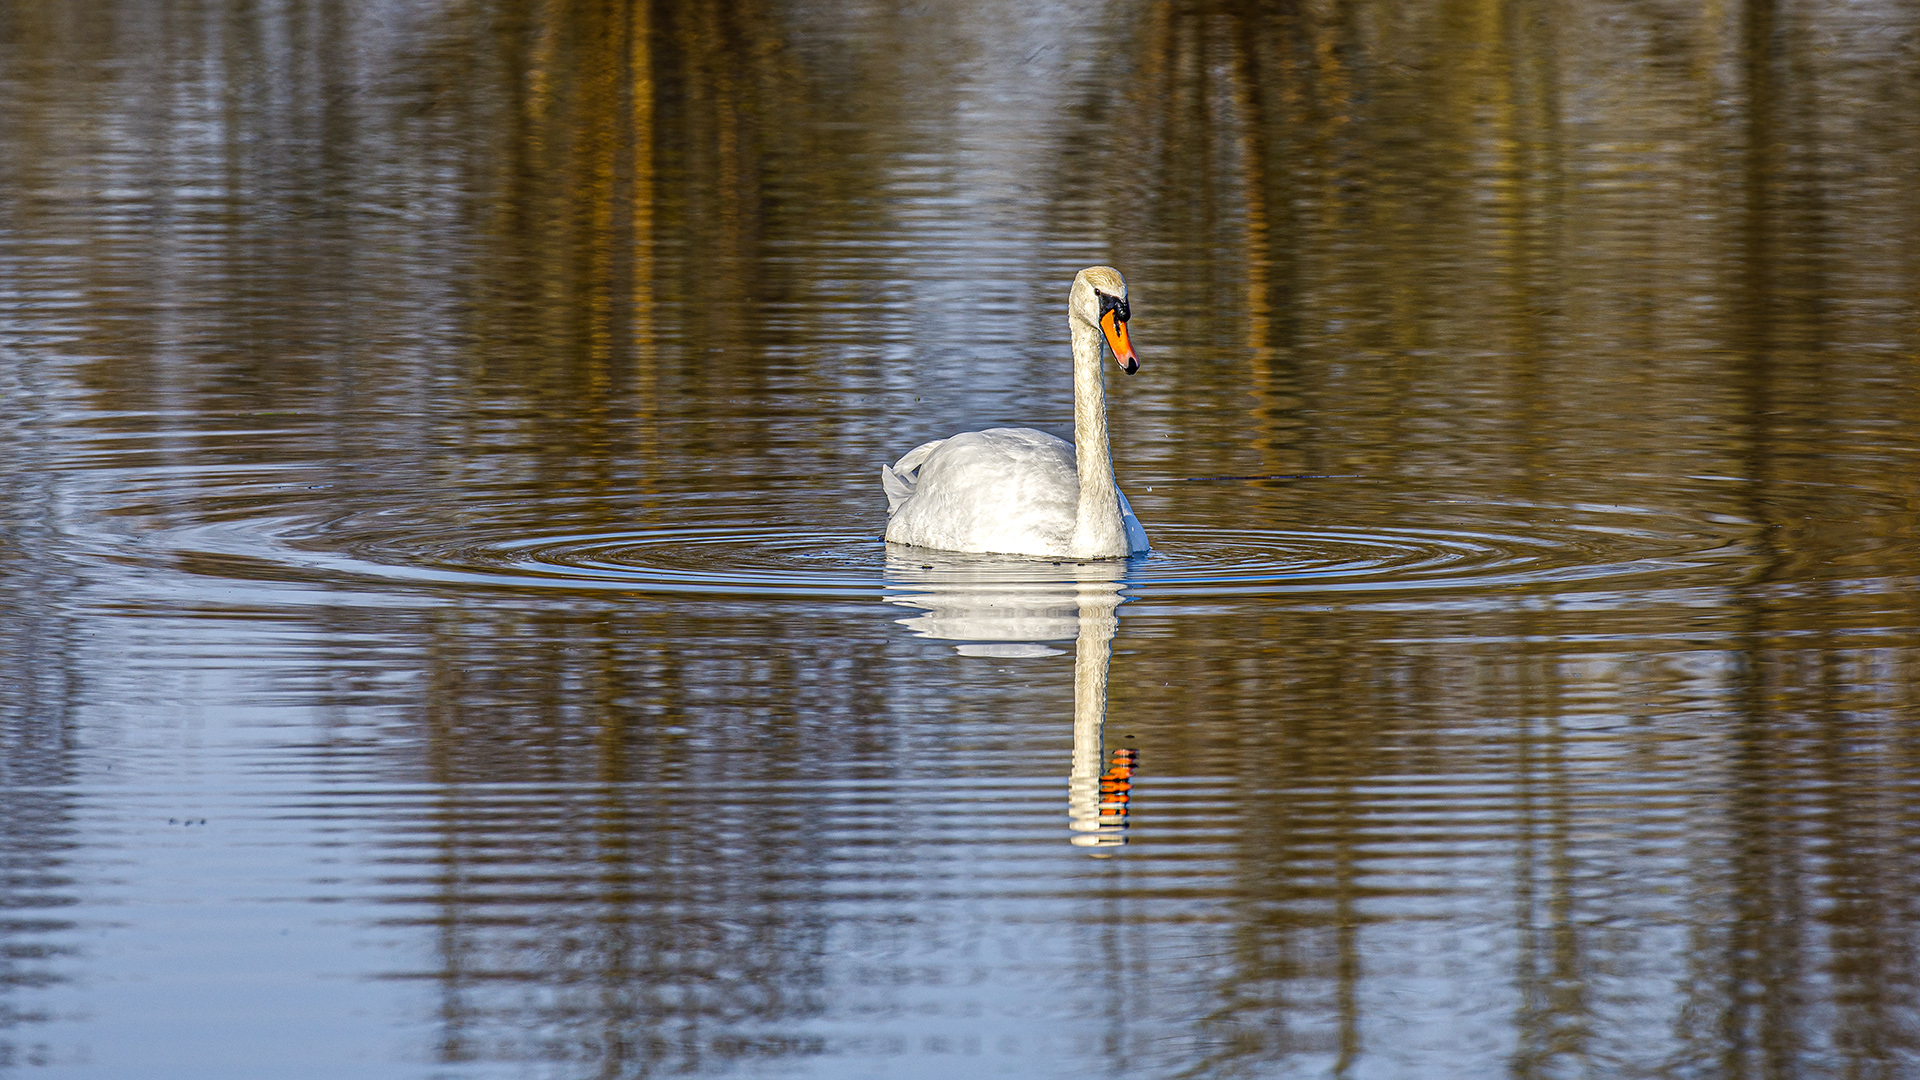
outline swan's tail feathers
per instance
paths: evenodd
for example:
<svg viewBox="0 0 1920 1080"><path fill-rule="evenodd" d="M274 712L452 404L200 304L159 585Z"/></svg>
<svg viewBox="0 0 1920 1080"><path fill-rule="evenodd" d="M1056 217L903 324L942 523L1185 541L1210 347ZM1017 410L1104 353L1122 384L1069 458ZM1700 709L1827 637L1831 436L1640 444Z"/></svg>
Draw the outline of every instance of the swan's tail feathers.
<svg viewBox="0 0 1920 1080"><path fill-rule="evenodd" d="M919 467L946 439L926 443L910 451L890 466L882 465L882 483L888 499L888 514L892 514L913 494L917 484Z"/></svg>
<svg viewBox="0 0 1920 1080"><path fill-rule="evenodd" d="M887 497L889 517L913 494L914 485L911 480L901 477L892 466L881 465L881 481Z"/></svg>

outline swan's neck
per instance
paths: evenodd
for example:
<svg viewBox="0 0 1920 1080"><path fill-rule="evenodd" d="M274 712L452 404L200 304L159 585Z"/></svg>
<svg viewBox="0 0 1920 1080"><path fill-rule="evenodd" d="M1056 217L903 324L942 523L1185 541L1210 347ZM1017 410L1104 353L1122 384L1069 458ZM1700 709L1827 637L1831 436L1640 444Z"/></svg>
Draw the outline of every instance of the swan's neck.
<svg viewBox="0 0 1920 1080"><path fill-rule="evenodd" d="M1074 360L1074 392L1075 446L1079 492L1072 556L1084 558L1116 557L1128 554L1125 531L1120 514L1110 450L1101 367L1102 340L1097 329L1070 318Z"/></svg>

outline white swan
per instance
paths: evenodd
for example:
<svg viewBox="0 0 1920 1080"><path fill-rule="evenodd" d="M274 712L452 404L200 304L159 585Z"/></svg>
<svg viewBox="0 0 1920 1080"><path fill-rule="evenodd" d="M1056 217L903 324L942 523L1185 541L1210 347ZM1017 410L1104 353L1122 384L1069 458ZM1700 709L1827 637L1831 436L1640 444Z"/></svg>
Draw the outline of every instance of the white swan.
<svg viewBox="0 0 1920 1080"><path fill-rule="evenodd" d="M1112 267L1096 266L1078 272L1070 292L1068 310L1073 352L1075 443L1029 428L991 428L922 444L880 471L889 506L886 541L959 552L998 553L1088 559L1124 557L1148 551L1147 535L1114 481L1100 363L1105 346L1128 375L1139 367L1127 334L1129 311L1125 279Z"/></svg>

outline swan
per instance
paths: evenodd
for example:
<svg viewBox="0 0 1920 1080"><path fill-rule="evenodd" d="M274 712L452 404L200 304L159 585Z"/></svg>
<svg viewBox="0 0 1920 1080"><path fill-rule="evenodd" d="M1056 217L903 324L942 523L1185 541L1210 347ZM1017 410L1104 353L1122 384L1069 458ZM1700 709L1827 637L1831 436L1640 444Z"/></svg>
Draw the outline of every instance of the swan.
<svg viewBox="0 0 1920 1080"><path fill-rule="evenodd" d="M1108 347L1121 369L1131 376L1139 367L1126 330L1129 313L1126 282L1115 268L1100 265L1079 271L1070 290L1068 308L1073 353L1074 443L1032 428L996 428L962 433L920 445L880 471L889 513L885 541L950 551L1090 559L1121 558L1149 551L1146 532L1115 483L1106 418L1100 358Z"/></svg>

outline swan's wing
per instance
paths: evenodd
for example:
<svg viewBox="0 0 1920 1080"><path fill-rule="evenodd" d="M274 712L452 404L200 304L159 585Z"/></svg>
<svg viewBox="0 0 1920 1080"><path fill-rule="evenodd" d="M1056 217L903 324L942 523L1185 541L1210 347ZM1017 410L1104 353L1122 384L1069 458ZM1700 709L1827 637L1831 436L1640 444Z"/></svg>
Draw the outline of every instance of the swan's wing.
<svg viewBox="0 0 1920 1080"><path fill-rule="evenodd" d="M1125 495L1116 487L1116 493L1118 497L1120 511L1128 542L1129 554L1134 555L1144 554L1151 550L1144 527L1132 509Z"/></svg>
<svg viewBox="0 0 1920 1080"><path fill-rule="evenodd" d="M926 443L910 451L891 466L883 465L881 479L888 501L888 512L891 516L914 492L917 482L917 470L932 453L947 440L942 439Z"/></svg>
<svg viewBox="0 0 1920 1080"><path fill-rule="evenodd" d="M920 448L891 467L896 476L911 492L890 514L885 535L889 542L953 551L1044 555L1065 553L1071 545L1077 504L1077 485L1072 448L1059 438L1033 430L999 428L959 433L938 444Z"/></svg>
<svg viewBox="0 0 1920 1080"><path fill-rule="evenodd" d="M948 440L938 439L923 444L906 453L890 467L902 477L917 470L931 454Z"/></svg>

